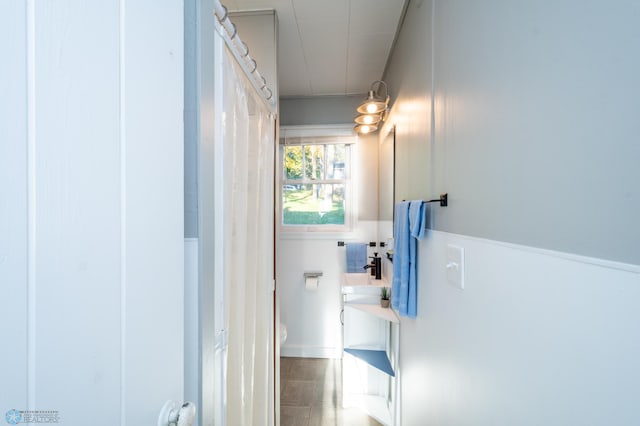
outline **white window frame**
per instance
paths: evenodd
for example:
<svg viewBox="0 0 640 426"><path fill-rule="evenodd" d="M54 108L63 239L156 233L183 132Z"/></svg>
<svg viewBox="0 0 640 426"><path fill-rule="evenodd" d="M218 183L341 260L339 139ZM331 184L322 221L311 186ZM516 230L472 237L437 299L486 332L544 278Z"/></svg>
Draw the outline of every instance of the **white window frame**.
<svg viewBox="0 0 640 426"><path fill-rule="evenodd" d="M277 213L279 227L282 236L295 237L303 233L307 237L315 235L321 238L325 236L330 239L332 235L341 235L352 232L355 226L353 177L354 173L354 147L357 142L357 137L351 125L346 126L280 126L278 161L278 170L277 203L278 209ZM339 180L329 179L320 181L304 178L297 183L307 184L344 183L345 191L344 199L345 203L344 224L340 225L331 224L323 225L288 225L283 223L283 186L286 180L284 170L284 146L289 145L318 145L321 144L347 144L347 151L345 169L345 178ZM335 138L339 141L329 141L323 142L313 138ZM288 144L286 140L296 139L295 143Z"/></svg>

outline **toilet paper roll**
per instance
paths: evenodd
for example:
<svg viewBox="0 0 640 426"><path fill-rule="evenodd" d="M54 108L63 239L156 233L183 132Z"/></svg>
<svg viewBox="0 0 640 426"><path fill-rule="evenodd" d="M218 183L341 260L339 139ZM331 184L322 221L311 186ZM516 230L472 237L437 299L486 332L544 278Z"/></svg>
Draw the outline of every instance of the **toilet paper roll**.
<svg viewBox="0 0 640 426"><path fill-rule="evenodd" d="M316 291L318 287L318 277L305 277L305 289L308 291Z"/></svg>

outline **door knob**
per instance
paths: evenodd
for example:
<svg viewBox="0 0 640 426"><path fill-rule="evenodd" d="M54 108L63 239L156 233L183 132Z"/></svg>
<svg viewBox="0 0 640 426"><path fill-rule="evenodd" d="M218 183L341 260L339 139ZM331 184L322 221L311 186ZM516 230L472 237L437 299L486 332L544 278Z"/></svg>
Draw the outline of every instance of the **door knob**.
<svg viewBox="0 0 640 426"><path fill-rule="evenodd" d="M169 400L165 403L160 412L157 425L160 426L192 426L195 420L196 410L195 404L191 402L186 402L181 405L174 401Z"/></svg>

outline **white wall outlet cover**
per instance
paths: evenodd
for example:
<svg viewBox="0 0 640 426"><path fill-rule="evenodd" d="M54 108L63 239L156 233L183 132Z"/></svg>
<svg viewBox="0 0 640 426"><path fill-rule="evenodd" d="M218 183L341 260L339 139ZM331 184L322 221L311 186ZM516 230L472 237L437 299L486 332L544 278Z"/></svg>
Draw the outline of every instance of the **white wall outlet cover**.
<svg viewBox="0 0 640 426"><path fill-rule="evenodd" d="M449 244L447 247L447 256L446 260L447 278L448 282L464 290L464 248Z"/></svg>

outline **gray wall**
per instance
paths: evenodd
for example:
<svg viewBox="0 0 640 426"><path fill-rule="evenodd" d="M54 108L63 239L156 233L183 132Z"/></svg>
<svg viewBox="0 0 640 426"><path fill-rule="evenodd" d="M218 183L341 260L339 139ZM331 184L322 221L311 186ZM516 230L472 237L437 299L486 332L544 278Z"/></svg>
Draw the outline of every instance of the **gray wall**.
<svg viewBox="0 0 640 426"><path fill-rule="evenodd" d="M351 123L355 117L356 113L356 108L364 99L366 94L360 95L311 97L287 98L280 98L280 125L305 125L336 124Z"/></svg>
<svg viewBox="0 0 640 426"><path fill-rule="evenodd" d="M429 197L448 191L450 207L432 210L433 229L636 264L640 263L640 227L635 223L640 215L640 198L638 194L640 147L637 139L640 105L640 57L638 53L640 5L622 0L604 3L575 1L535 2L498 0L483 2L461 1L435 2L433 20L430 2L412 2L385 77L394 99L399 155L414 161L404 182L400 176L398 195Z"/></svg>
<svg viewBox="0 0 640 426"><path fill-rule="evenodd" d="M197 215L197 187L198 161L197 157L198 139L198 94L197 90L198 74L197 58L198 52L197 0L189 0L184 2L184 87L184 170L185 174L184 183L184 232L186 238L194 238L198 236Z"/></svg>
<svg viewBox="0 0 640 426"><path fill-rule="evenodd" d="M198 425L211 426L218 417L218 402L214 388L215 379L217 375L214 363L216 339L214 302L216 269L214 264L216 235L214 231L215 208L213 200L214 170L214 121L215 49L214 40L215 30L212 0L188 0L184 2L185 35L184 39L185 119L185 238L199 237L194 248L193 242L186 242L185 312L189 314L185 318L185 398L197 403ZM192 259L197 254L197 260Z"/></svg>
<svg viewBox="0 0 640 426"><path fill-rule="evenodd" d="M198 105L198 79L202 77L198 73L198 51L199 45L197 18L202 2L191 0L185 2L184 11L185 23L184 27L185 45L184 72L185 80L184 103L184 118L185 122L184 137L185 142L184 155L185 178L184 183L184 209L185 213L184 232L186 238L195 238L199 236L198 221L198 138L200 138ZM275 44L277 19L274 11L263 11L241 12L230 13L230 18L238 28L238 32L244 41L249 47L252 58L257 61L259 70L266 79L268 86L274 93L278 93L276 73L275 52L276 48Z"/></svg>
<svg viewBox="0 0 640 426"><path fill-rule="evenodd" d="M640 149L637 144L638 76L639 5L621 0L598 3L570 0L533 2L518 0L411 1L386 77L394 100L391 118L398 126L398 147L410 169L397 189L413 196L435 196L441 191L449 191L450 207L432 207L432 230L418 245L418 317L401 319L400 375L402 390L402 425L559 425L627 425L639 423L637 386L640 332L635 326L640 320L636 302L640 296L640 267L601 259L640 264L638 191ZM449 283L447 269L449 244L465 249L464 290Z"/></svg>
<svg viewBox="0 0 640 426"><path fill-rule="evenodd" d="M235 25L242 40L248 47L250 56L256 61L259 73L265 78L268 87L277 98L278 94L277 59L277 17L274 10L254 10L252 11L246 11L230 12L229 17Z"/></svg>

